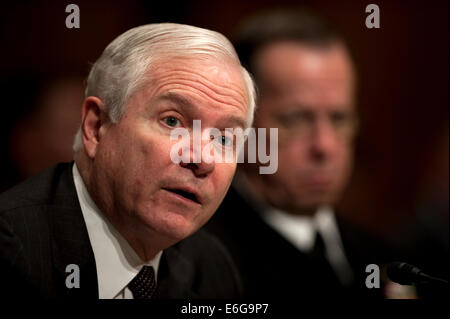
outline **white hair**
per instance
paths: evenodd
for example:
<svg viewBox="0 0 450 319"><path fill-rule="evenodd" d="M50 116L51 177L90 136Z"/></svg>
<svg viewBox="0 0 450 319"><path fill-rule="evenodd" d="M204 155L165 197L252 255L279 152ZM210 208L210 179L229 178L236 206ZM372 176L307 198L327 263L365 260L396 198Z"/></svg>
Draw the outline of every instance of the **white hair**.
<svg viewBox="0 0 450 319"><path fill-rule="evenodd" d="M156 57L183 57L204 55L219 59L224 58L239 66L245 84L248 101L248 108L247 123L250 127L253 121L256 102L256 88L252 78L245 68L241 66L239 59L232 45L227 38L217 32L197 27L187 25L170 23L160 23L140 26L127 31L116 38L107 46L100 57L93 65L88 76L85 97L96 96L103 101L110 119L113 123L117 123L124 114L126 104L131 96L145 81L144 75L151 66ZM74 152L82 148L81 127L76 134L73 146Z"/></svg>

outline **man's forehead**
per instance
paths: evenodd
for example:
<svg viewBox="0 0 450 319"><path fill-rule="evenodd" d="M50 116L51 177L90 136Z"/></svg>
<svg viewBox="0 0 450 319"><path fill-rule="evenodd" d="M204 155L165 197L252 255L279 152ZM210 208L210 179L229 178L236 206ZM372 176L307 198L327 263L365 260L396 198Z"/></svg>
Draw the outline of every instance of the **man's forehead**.
<svg viewBox="0 0 450 319"><path fill-rule="evenodd" d="M293 42L279 42L268 45L261 50L256 57L258 72L264 82L278 83L279 80L296 79L333 78L338 78L342 80L348 80L352 81L354 70L353 64L346 48L340 43L331 44L326 47L315 47L292 41Z"/></svg>
<svg viewBox="0 0 450 319"><path fill-rule="evenodd" d="M234 93L240 95L246 103L248 99L246 85L240 65L229 58L215 57L200 55L198 56L192 56L156 57L147 71L146 75L150 83L158 85L168 81L187 80L192 80L207 86L211 86L214 91L228 90L234 90Z"/></svg>
<svg viewBox="0 0 450 319"><path fill-rule="evenodd" d="M195 104L191 95L197 95L197 103L201 100L199 97L206 99L213 103L224 104L228 104L242 110L247 114L249 103L249 98L245 81L239 65L230 59L214 58L207 56L193 56L183 57L176 56L174 57L158 57L152 64L146 74L147 80L145 83L146 89L151 98L164 99L184 106Z"/></svg>
<svg viewBox="0 0 450 319"><path fill-rule="evenodd" d="M152 62L152 67L149 68L149 72L156 74L171 70L183 68L194 69L199 73L203 74L208 77L219 77L221 81L226 80L236 82L236 80L242 80L241 77L238 66L231 58L218 56L216 57L202 54L204 55L174 56L156 56Z"/></svg>

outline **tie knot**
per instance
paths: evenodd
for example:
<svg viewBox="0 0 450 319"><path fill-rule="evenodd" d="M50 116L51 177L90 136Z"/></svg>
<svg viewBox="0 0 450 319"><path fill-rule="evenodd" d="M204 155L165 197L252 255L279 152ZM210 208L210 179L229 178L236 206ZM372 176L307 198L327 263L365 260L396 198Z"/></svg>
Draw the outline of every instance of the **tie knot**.
<svg viewBox="0 0 450 319"><path fill-rule="evenodd" d="M154 294L156 289L156 285L155 274L153 267L149 266L144 266L141 270L133 279L129 284L128 287L131 291L135 299L151 299Z"/></svg>

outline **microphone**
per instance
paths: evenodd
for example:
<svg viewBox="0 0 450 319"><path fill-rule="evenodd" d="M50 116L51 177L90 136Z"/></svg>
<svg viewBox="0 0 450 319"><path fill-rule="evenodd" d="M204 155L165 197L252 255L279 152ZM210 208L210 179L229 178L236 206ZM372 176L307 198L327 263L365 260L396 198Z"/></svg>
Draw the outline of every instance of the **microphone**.
<svg viewBox="0 0 450 319"><path fill-rule="evenodd" d="M423 284L432 283L436 283L448 285L448 281L435 277L425 274L422 270L415 266L402 262L393 262L388 265L387 270L387 274L390 279L391 280L402 285Z"/></svg>

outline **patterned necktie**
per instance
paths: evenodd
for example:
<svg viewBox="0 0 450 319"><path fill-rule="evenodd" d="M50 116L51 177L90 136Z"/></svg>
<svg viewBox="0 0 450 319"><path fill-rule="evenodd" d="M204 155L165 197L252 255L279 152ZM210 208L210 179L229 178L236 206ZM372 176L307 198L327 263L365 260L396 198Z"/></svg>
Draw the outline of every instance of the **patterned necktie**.
<svg viewBox="0 0 450 319"><path fill-rule="evenodd" d="M149 266L144 266L141 270L133 279L128 285L128 287L131 291L133 295L134 299L151 299L155 292L156 288L155 274L153 267Z"/></svg>

